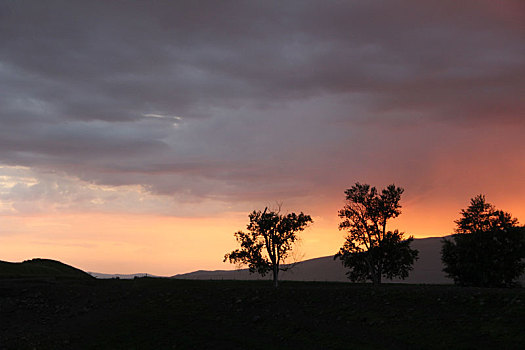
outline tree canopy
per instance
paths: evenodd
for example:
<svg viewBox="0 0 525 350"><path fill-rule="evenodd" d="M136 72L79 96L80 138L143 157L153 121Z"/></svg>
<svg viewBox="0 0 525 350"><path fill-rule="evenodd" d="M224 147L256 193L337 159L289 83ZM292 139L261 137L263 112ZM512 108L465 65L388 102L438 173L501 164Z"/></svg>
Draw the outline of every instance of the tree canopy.
<svg viewBox="0 0 525 350"><path fill-rule="evenodd" d="M461 210L461 218L455 221L456 225L455 232L458 234L465 234L477 232L486 232L494 230L506 229L517 225L518 221L515 217L514 219L511 214L497 209L491 204L487 202L484 195L480 194L471 199L468 208Z"/></svg>
<svg viewBox="0 0 525 350"><path fill-rule="evenodd" d="M400 199L404 190L392 184L379 193L376 188L366 184L357 183L345 191L347 203L339 212L339 217L343 219L339 226L339 230L346 230L348 234L343 246L334 258L341 259L345 267L349 268L348 277L353 281L361 281L370 280L375 284L381 283L381 277L392 278L397 277L406 278L414 262L417 258L418 251L410 248L413 237L404 240L404 233L397 230L387 231L387 224L389 220L400 215L401 211Z"/></svg>
<svg viewBox="0 0 525 350"><path fill-rule="evenodd" d="M444 239L441 253L444 266L443 271L459 285L494 287L516 285L516 280L523 272L525 268L525 263L521 260L525 258L525 228L517 226L519 221L509 213L496 209L492 204L487 203L484 195L479 195L471 199L470 204L466 209L461 210L461 218L455 221L457 226L455 230L456 234L450 239Z"/></svg>
<svg viewBox="0 0 525 350"><path fill-rule="evenodd" d="M290 266L282 266L286 261L289 256L294 244L298 239L297 234L305 229L313 221L310 216L303 213L298 214L292 213L284 215L280 214L280 210L274 211L266 209L263 211L254 211L249 214L249 223L247 227L248 232L239 231L234 234L237 240L240 245L240 249L235 250L225 255L224 260L241 265L247 265L251 273L257 272L263 276L271 271L273 275L274 286L278 287L278 281L279 271L288 269Z"/></svg>

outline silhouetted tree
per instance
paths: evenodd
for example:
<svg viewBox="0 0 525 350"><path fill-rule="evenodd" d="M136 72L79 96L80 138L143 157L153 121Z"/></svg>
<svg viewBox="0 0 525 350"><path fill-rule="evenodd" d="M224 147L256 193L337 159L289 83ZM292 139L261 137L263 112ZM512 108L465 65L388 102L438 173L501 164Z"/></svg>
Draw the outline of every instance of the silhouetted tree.
<svg viewBox="0 0 525 350"><path fill-rule="evenodd" d="M224 256L224 260L243 265L248 265L249 271L253 273L257 272L263 276L270 271L273 273L273 278L274 286L278 287L278 276L280 270L285 270L290 268L281 266L285 261L298 238L297 233L304 230L308 224L313 222L310 216L301 212L299 215L292 213L285 215L280 215L280 210L272 211L265 208L264 212L258 211L254 211L249 214L250 223L247 226L248 233L239 231L234 234L241 247Z"/></svg>
<svg viewBox="0 0 525 350"><path fill-rule="evenodd" d="M484 195L480 194L470 200L470 206L466 209L462 209L461 212L462 217L455 221L456 225L455 232L458 234L465 234L479 232L485 232L495 230L505 229L517 226L518 220L509 213L501 210L496 210L492 204L486 202L486 199Z"/></svg>
<svg viewBox="0 0 525 350"><path fill-rule="evenodd" d="M485 195L479 195L471 199L469 208L461 210L461 218L455 221L457 226L455 230L456 234L450 239L444 239L441 253L443 262L445 266L443 270L457 285L495 287L516 285L516 280L523 272L525 268L525 228L517 227L518 220L509 213L500 210L496 210L494 206L486 202Z"/></svg>
<svg viewBox="0 0 525 350"><path fill-rule="evenodd" d="M339 230L348 230L348 235L343 246L333 259L340 258L345 267L349 268L348 276L353 282L370 280L375 284L381 283L381 276L391 279L395 277L406 278L412 266L418 255L418 251L410 248L413 237L403 239L404 233L397 231L387 231L386 227L388 220L399 216L401 207L399 203L403 189L392 184L378 193L377 189L367 184L357 183L345 191L347 203L339 213L339 217L343 219L339 226Z"/></svg>

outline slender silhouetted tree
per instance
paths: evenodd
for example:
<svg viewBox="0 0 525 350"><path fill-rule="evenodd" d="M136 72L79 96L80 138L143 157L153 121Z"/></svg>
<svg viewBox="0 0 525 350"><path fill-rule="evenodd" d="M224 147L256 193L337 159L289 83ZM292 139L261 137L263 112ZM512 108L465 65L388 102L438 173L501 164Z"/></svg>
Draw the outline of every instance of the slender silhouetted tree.
<svg viewBox="0 0 525 350"><path fill-rule="evenodd" d="M479 195L471 199L470 204L467 209L461 210L461 218L455 221L457 226L455 230L456 234L450 239L444 239L441 253L444 266L443 271L459 285L474 286L512 286L525 269L525 228L517 227L518 221L510 213L495 209L494 205L487 203L484 195Z"/></svg>
<svg viewBox="0 0 525 350"><path fill-rule="evenodd" d="M339 213L339 217L343 219L339 226L339 230L347 230L348 234L343 246L333 259L340 258L345 267L349 268L348 277L353 281L363 281L370 280L375 284L381 283L381 276L391 279L395 277L406 278L412 266L418 255L418 251L410 248L413 237L403 239L404 233L397 230L387 231L386 227L389 220L401 214L399 202L404 189L391 184L379 194L376 188L366 184L357 183L345 191L347 203Z"/></svg>
<svg viewBox="0 0 525 350"><path fill-rule="evenodd" d="M284 215L280 214L280 210L274 211L266 209L263 211L254 211L249 214L250 223L247 226L248 232L239 231L234 234L241 247L225 255L224 260L241 265L248 265L249 271L253 273L257 272L263 276L272 271L274 286L278 287L278 281L279 271L288 269L291 266L282 266L285 262L294 244L298 240L297 233L304 230L308 224L313 222L310 216L303 213L298 214L292 213Z"/></svg>

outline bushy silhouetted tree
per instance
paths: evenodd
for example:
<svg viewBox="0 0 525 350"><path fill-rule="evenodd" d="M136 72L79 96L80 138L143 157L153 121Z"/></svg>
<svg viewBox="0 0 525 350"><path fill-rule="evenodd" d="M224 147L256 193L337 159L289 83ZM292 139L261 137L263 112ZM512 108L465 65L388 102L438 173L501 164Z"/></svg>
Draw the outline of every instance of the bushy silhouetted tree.
<svg viewBox="0 0 525 350"><path fill-rule="evenodd" d="M501 210L496 210L492 204L486 202L486 199L484 195L480 194L470 200L469 208L461 210L461 218L455 221L456 225L455 232L458 234L466 234L478 232L488 232L488 231L505 229L517 226L518 220L509 213Z"/></svg>
<svg viewBox="0 0 525 350"><path fill-rule="evenodd" d="M263 276L272 271L274 286L278 287L278 279L279 271L289 268L281 266L285 261L298 238L297 233L304 230L308 224L313 222L310 216L303 213L298 214L292 213L284 215L280 214L280 210L276 211L269 210L267 208L263 211L254 211L249 214L250 223L247 226L248 232L239 231L234 234L241 247L225 255L224 260L243 265L248 265L249 271L253 273L257 272Z"/></svg>
<svg viewBox="0 0 525 350"><path fill-rule="evenodd" d="M378 193L377 189L367 184L357 183L345 191L347 203L339 212L339 217L343 219L339 226L339 230L348 230L348 235L343 246L333 259L340 258L345 267L349 268L348 277L353 281L363 281L370 280L375 284L381 283L381 276L391 279L395 277L406 278L412 266L418 255L418 251L410 248L413 237L403 239L404 233L397 230L391 231L386 230L388 220L399 216L401 207L399 203L403 189L392 184Z"/></svg>
<svg viewBox="0 0 525 350"><path fill-rule="evenodd" d="M496 210L494 206L486 202L485 195L479 195L471 199L469 208L461 210L461 218L455 221L457 226L455 230L456 234L450 239L444 239L441 253L443 262L445 266L443 270L457 285L491 287L512 286L525 269L525 228L517 227L518 221L508 213L500 210Z"/></svg>

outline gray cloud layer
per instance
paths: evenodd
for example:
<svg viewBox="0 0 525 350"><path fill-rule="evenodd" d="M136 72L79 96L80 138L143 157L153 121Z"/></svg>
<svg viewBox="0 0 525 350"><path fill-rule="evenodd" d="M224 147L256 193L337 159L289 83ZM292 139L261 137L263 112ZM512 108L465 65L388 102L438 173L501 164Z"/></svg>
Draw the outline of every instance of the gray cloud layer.
<svg viewBox="0 0 525 350"><path fill-rule="evenodd" d="M474 127L486 130L508 124L513 133L525 130L525 4L520 1L350 1L222 2L212 1L143 2L69 1L5 1L0 6L0 164L28 166L41 171L52 170L102 185L141 185L153 193L233 200L279 199L312 195L327 183L363 176L376 179L376 171L391 170L395 179L399 167L418 166L418 176L435 170L431 162L448 149L440 146L466 136L480 144L474 133L449 133L449 129ZM518 140L505 138L492 152L513 148L521 156L525 151ZM413 183L417 175L405 174L399 180ZM383 168L372 159L386 157Z"/></svg>

